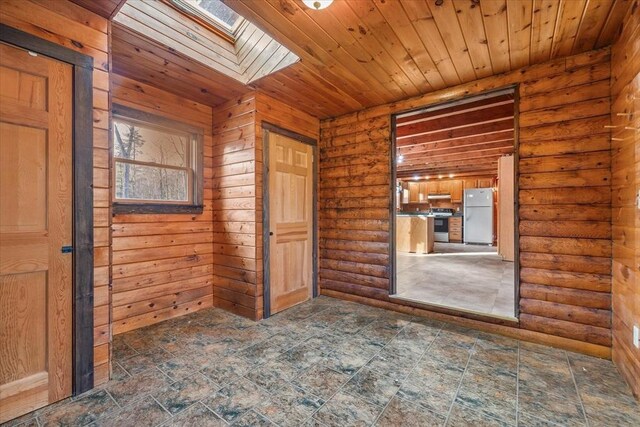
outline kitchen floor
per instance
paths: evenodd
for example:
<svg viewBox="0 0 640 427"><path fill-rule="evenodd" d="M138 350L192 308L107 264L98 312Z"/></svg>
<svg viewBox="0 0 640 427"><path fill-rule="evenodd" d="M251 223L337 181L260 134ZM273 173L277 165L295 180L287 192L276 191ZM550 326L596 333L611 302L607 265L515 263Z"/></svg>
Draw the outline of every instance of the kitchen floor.
<svg viewBox="0 0 640 427"><path fill-rule="evenodd" d="M640 407L611 362L425 319L325 297L320 297L261 322L253 322L218 309L209 309L113 337L113 379L98 389L37 411L7 424L27 426L59 425L72 426L381 426L467 426L640 425Z"/></svg>
<svg viewBox="0 0 640 427"><path fill-rule="evenodd" d="M397 253L397 297L428 303L504 317L514 317L515 306L514 263L503 261L494 247L485 245L471 245L435 242L435 253L427 254Z"/></svg>

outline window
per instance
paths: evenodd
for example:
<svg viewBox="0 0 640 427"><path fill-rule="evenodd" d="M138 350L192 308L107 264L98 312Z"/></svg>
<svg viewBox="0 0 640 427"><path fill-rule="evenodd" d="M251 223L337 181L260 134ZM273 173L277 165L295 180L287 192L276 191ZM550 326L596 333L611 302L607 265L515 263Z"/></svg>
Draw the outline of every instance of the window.
<svg viewBox="0 0 640 427"><path fill-rule="evenodd" d="M113 168L114 190L114 209L115 213L134 212L140 213L151 212L197 212L202 210L202 150L201 145L202 131L188 125L120 106L115 106L113 122Z"/></svg>
<svg viewBox="0 0 640 427"><path fill-rule="evenodd" d="M234 36L236 31L244 20L241 16L219 0L170 0L174 5L185 12L186 12L213 25L227 34L232 37Z"/></svg>

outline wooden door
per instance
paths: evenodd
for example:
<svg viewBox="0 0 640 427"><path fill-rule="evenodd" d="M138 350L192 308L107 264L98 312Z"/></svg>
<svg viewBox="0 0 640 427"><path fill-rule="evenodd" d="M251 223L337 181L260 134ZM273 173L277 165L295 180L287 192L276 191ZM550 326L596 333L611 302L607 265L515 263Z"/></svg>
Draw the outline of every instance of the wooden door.
<svg viewBox="0 0 640 427"><path fill-rule="evenodd" d="M72 66L0 43L0 423L71 395L72 389L72 254L61 252L61 247L72 243Z"/></svg>
<svg viewBox="0 0 640 427"><path fill-rule="evenodd" d="M311 146L285 136L271 132L269 136L269 213L270 239L269 256L270 278L270 297L271 313L273 314L312 298L313 280L313 151Z"/></svg>

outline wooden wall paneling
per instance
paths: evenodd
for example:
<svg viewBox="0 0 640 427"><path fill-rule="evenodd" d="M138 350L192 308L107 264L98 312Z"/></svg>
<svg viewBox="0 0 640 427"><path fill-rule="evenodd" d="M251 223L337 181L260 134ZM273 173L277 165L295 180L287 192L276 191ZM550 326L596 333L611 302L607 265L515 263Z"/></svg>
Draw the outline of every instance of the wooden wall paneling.
<svg viewBox="0 0 640 427"><path fill-rule="evenodd" d="M213 306L213 285L211 265L213 261L213 190L212 185L213 169L212 152L213 144L211 107L199 103L116 74L112 74L112 96L115 103L201 128L204 133L204 190L203 195L204 209L202 214L118 214L113 216L112 232L113 236L112 258L113 278L112 294L113 316L113 332L118 334L208 307Z"/></svg>
<svg viewBox="0 0 640 427"><path fill-rule="evenodd" d="M389 217L373 214L388 208L390 192L389 182L390 114L479 93L517 83L520 91L520 167L523 171L519 196L521 225L519 245L522 269L520 279L526 289L520 309L523 316L516 334L523 337L541 337L528 331L560 337L556 344L592 353L609 355L611 342L610 326L605 320L610 314L611 270L606 261L611 255L610 207L611 203L611 160L605 125L609 123L607 87L610 53L606 49L526 67L514 72L487 78L392 104L386 104L321 122L320 207L320 242L321 258L320 285L322 293L402 310L407 303L389 298L389 278L379 274L377 256L388 255ZM586 104L574 114L557 98L544 102L540 94L571 89L580 91L579 99ZM358 252L358 257L347 260L345 253L348 249ZM357 202L366 200L367 209L359 209ZM555 112L562 116L561 121L554 119ZM334 165L347 169L344 175ZM568 298L580 295L574 302ZM342 203L346 208L336 210Z"/></svg>
<svg viewBox="0 0 640 427"><path fill-rule="evenodd" d="M611 105L611 122L612 222L612 247L613 259L612 274L613 336L613 359L620 371L630 384L636 396L640 396L640 350L632 345L633 326L640 327L640 276L638 259L640 259L640 211L637 205L640 189L640 130L640 111L639 107L640 79L640 3L636 0L625 20L617 41L612 47Z"/></svg>
<svg viewBox="0 0 640 427"><path fill-rule="evenodd" d="M259 233L256 220L256 200L258 192L256 185L256 158L255 111L256 107L255 94L251 93L230 101L214 109L213 118L213 132L212 161L213 173L211 182L214 203L213 236L213 300L215 306L252 319L257 319L256 306L258 297L257 280L259 262L257 261L256 240Z"/></svg>
<svg viewBox="0 0 640 427"><path fill-rule="evenodd" d="M3 2L0 11L0 22L49 41L94 57L94 95L94 111L101 120L94 122L94 158L108 157L108 120L109 110L103 99L109 96L110 89L108 80L109 58L108 38L109 24L107 20L69 1L48 2L43 0L26 1L10 0ZM109 357L104 357L104 346L99 351L97 346L110 345L108 318L104 313L109 311L108 287L110 282L110 266L104 253L109 251L110 243L110 217L102 209L108 211L109 183L103 180L108 171L101 162L94 162L94 208L100 209L102 214L94 218L94 254L103 254L94 258L94 310L98 315L95 319L94 334L103 337L94 343L96 354L102 354L99 365L94 366L94 386L109 379ZM107 298L98 298L103 292L106 291Z"/></svg>

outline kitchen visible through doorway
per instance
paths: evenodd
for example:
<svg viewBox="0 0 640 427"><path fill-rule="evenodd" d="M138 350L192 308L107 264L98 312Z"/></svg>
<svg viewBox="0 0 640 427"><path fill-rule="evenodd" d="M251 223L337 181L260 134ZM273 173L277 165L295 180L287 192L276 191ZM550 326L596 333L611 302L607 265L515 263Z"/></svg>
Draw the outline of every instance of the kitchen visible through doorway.
<svg viewBox="0 0 640 427"><path fill-rule="evenodd" d="M395 276L393 297L470 313L511 319L516 317L517 268L516 219L516 99L514 87L425 108L394 116L394 186Z"/></svg>

